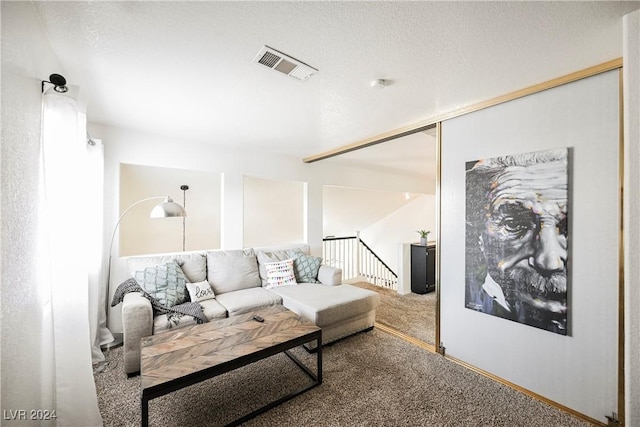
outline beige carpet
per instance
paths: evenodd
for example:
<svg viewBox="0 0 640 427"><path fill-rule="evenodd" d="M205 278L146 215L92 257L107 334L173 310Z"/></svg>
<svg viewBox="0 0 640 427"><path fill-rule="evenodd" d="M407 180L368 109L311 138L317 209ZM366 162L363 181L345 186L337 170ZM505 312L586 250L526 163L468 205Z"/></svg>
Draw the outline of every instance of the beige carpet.
<svg viewBox="0 0 640 427"><path fill-rule="evenodd" d="M246 426L479 426L586 426L590 425L568 414L482 376L389 334L375 329L348 338L326 347L324 351L324 380L323 384L249 421ZM294 389L309 380L285 355L278 355L271 358L178 391L150 402L150 426L220 426ZM122 369L122 347L110 351L107 357L111 363L107 371L95 376L100 408L105 426L140 426L139 377L127 378ZM310 364L314 357L297 348L295 353Z"/></svg>
<svg viewBox="0 0 640 427"><path fill-rule="evenodd" d="M435 344L435 323L436 301L436 292L431 292L423 295L412 293L405 295L400 295L394 290L379 287L367 282L357 282L350 285L361 287L378 292L381 297L381 303L376 313L376 321L429 344Z"/></svg>

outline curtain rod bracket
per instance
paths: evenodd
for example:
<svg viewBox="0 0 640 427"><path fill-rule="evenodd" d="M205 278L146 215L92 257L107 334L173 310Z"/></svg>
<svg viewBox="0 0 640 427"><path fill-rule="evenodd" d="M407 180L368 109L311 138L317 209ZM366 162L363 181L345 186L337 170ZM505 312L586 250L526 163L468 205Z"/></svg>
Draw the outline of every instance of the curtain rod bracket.
<svg viewBox="0 0 640 427"><path fill-rule="evenodd" d="M41 92L44 93L44 84L47 83L54 85L54 91L61 93L65 93L68 91L68 87L66 85L66 79L62 75L56 74L51 74L49 77L49 81L43 80L41 82Z"/></svg>

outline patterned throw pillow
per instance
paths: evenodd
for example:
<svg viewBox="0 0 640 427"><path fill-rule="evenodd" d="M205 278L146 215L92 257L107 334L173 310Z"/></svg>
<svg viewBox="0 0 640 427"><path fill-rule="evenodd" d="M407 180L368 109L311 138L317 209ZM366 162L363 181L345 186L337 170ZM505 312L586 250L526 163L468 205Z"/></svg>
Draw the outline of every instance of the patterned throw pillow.
<svg viewBox="0 0 640 427"><path fill-rule="evenodd" d="M311 256L301 253L295 255L294 262L294 271L297 283L321 283L317 280L318 272L323 258Z"/></svg>
<svg viewBox="0 0 640 427"><path fill-rule="evenodd" d="M189 293L190 299L193 302L199 302L210 299L214 299L215 295L209 283L205 279L205 281L193 283L186 283L186 286Z"/></svg>
<svg viewBox="0 0 640 427"><path fill-rule="evenodd" d="M147 267L143 270L135 271L134 278L145 291L155 298L162 304L168 307L171 307L188 301L188 293L186 287L187 280L179 265L174 260L165 264Z"/></svg>
<svg viewBox="0 0 640 427"><path fill-rule="evenodd" d="M296 253L302 253L301 250L281 250L269 251L260 250L256 251L258 261L260 277L262 282L262 286L266 286L268 282L267 279L267 273L265 268L265 264L270 263L281 261L291 258L295 258Z"/></svg>
<svg viewBox="0 0 640 427"><path fill-rule="evenodd" d="M297 285L295 275L293 269L293 259L288 259L282 261L264 264L267 272L267 283L264 287L267 289L283 286L293 285Z"/></svg>

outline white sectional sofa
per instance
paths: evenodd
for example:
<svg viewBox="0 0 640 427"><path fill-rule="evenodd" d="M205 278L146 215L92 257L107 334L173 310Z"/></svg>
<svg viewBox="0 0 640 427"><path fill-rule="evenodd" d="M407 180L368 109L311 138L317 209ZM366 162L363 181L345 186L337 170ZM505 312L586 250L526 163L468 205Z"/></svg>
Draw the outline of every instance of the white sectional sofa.
<svg viewBox="0 0 640 427"><path fill-rule="evenodd" d="M321 264L317 273L317 283L300 283L288 286L268 287L265 265L303 254L309 255L309 245L292 245L288 246L235 250L219 250L156 256L132 257L128 259L128 269L133 277L135 272L175 260L180 266L188 282L193 283L207 281L215 294L215 298L201 301L202 310L208 320L223 318L249 312L276 304L282 304L302 317L322 328L323 340L325 344L358 332L373 328L376 310L381 298L377 293L342 283L342 273L340 269ZM124 357L124 366L126 374L134 374L140 370L140 339L173 328L196 324L196 319L190 316L179 316L163 314L155 316L150 301L137 291L125 294L122 310Z"/></svg>

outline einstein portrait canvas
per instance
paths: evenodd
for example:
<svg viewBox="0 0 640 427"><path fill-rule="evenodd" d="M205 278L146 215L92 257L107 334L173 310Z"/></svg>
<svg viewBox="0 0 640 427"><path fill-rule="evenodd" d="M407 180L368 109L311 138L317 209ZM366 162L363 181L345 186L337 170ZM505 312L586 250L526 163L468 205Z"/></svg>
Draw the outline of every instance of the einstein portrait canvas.
<svg viewBox="0 0 640 427"><path fill-rule="evenodd" d="M563 148L470 161L466 163L466 217L465 306L469 309L550 331L567 336L567 299L568 283L567 272L568 250L568 148Z"/></svg>

